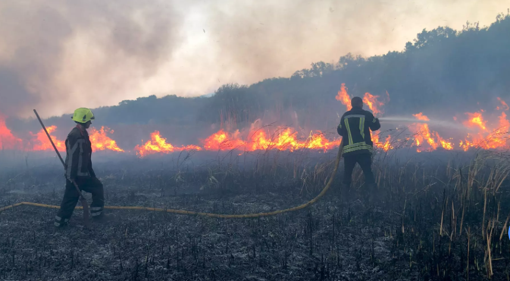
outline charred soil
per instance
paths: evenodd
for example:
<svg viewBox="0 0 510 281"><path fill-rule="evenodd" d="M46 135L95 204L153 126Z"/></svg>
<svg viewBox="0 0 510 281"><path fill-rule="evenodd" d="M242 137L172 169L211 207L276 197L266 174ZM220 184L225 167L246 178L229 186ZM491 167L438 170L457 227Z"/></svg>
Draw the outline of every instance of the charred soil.
<svg viewBox="0 0 510 281"><path fill-rule="evenodd" d="M101 221L93 221L89 229L84 228L81 220L82 210L76 210L68 227L55 229L52 222L57 210L30 206L20 206L0 213L0 279L7 280L368 280L507 280L510 257L510 245L507 232L510 211L507 177L510 166L502 155L476 155L469 161L457 161L449 157L421 159L412 157L405 161L383 155L376 157L374 169L378 182L378 189L370 191L364 186L361 171L357 168L353 187L343 190L340 184L342 173L337 174L333 187L319 202L304 210L274 216L251 219L221 219L144 211L106 210L106 216ZM189 164L149 166L140 167L131 163L104 163L97 166L96 171L105 186L106 204L110 206L141 206L233 214L273 211L305 203L319 193L331 173L333 155L327 154L323 162L303 161L299 163L262 161L250 166L221 162L198 166ZM64 176L52 167L39 166L3 173L0 177L0 206L25 201L59 205L63 192Z"/></svg>

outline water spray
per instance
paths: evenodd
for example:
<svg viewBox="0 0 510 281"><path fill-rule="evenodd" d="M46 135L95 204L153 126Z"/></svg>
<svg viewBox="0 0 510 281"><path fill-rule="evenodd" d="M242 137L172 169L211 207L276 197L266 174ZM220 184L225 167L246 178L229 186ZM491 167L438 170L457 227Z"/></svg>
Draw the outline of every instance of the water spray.
<svg viewBox="0 0 510 281"><path fill-rule="evenodd" d="M381 121L391 124L413 123L422 123L429 124L437 126L454 128L455 129L459 129L458 125L452 122L443 121L437 120L419 120L414 118L397 116L391 116L389 117L383 117L377 118Z"/></svg>
<svg viewBox="0 0 510 281"><path fill-rule="evenodd" d="M390 123L430 123L430 121L426 120L420 120L412 118L406 117L381 117L377 119L381 120L379 121L384 121Z"/></svg>

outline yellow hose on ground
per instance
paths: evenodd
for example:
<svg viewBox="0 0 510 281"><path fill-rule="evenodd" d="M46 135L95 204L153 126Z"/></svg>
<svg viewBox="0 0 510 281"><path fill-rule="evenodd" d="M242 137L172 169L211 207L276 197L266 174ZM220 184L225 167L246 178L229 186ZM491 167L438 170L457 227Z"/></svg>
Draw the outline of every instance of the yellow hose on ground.
<svg viewBox="0 0 510 281"><path fill-rule="evenodd" d="M154 208L137 206L105 206L104 209L121 210L142 210L160 212L164 212L185 215L192 215L219 218L253 218L269 216L300 210L305 208L317 202L328 190L331 186L338 168L343 151L343 146L340 144L334 168L329 180L323 189L316 197L304 204L290 208L270 212L246 214L224 214L208 213L192 211L173 209ZM61 206L27 202L21 202L15 204L0 208L0 212L19 206L25 205L57 209ZM77 205L76 209L82 209L83 207Z"/></svg>

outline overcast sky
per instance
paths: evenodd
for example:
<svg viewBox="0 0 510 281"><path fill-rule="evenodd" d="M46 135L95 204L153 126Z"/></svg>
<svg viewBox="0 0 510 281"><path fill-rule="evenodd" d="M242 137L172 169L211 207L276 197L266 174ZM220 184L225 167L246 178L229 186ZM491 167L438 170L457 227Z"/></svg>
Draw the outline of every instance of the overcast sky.
<svg viewBox="0 0 510 281"><path fill-rule="evenodd" d="M402 51L407 41L412 41L420 31L446 25L459 30L468 21L485 26L493 22L498 13L506 13L510 5L509 0L369 0L365 1L327 0L200 0L181 1L103 0L1 0L0 6L0 112L4 115L29 116L34 106L45 116L72 112L78 106L95 107L115 104L126 99L134 99L141 96L174 94L182 96L194 96L210 93L225 83L251 84L265 78L281 76L288 77L295 71L304 68L317 61L334 62L349 52L366 56L382 54L392 50Z"/></svg>

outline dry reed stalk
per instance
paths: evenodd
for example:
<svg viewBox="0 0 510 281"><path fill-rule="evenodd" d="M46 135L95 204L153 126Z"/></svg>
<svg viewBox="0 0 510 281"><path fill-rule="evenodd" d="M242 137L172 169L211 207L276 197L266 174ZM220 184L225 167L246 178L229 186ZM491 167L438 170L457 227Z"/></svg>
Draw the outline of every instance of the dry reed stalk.
<svg viewBox="0 0 510 281"><path fill-rule="evenodd" d="M501 207L500 203L502 202L498 201L498 206L497 210L496 221L499 222L499 216Z"/></svg>
<svg viewBox="0 0 510 281"><path fill-rule="evenodd" d="M446 175L447 177L451 177L451 165L452 159L450 159L449 158L448 163L446 167Z"/></svg>
<svg viewBox="0 0 510 281"><path fill-rule="evenodd" d="M467 281L469 281L469 262L470 246L470 227L468 227L468 237L467 254L467 258L466 269Z"/></svg>
<svg viewBox="0 0 510 281"><path fill-rule="evenodd" d="M487 268L488 277L491 278L493 275L492 258L491 247L492 235L494 228L494 220L490 220L488 223L487 230L487 236L486 240L487 244L487 251L488 263L486 264ZM490 228L490 233L489 231ZM492 221L492 225L491 223Z"/></svg>
<svg viewBox="0 0 510 281"><path fill-rule="evenodd" d="M454 202L452 199L452 211L450 227L451 228L450 231L451 232L450 236L450 240L452 240L453 236L455 235L456 229L455 209L454 205Z"/></svg>
<svg viewBox="0 0 510 281"><path fill-rule="evenodd" d="M485 219L486 215L487 199L487 190L488 189L484 188L484 205L483 212L482 229L482 238L485 238Z"/></svg>
<svg viewBox="0 0 510 281"><path fill-rule="evenodd" d="M467 199L469 199L470 192L469 192L473 187L476 181L476 177L479 171L481 170L482 166L481 161L483 160L480 155L481 154L477 154L476 158L470 166L468 172L468 195Z"/></svg>
<svg viewBox="0 0 510 281"><path fill-rule="evenodd" d="M463 207L462 213L460 227L460 231L459 236L463 235L462 234L462 230L464 218L465 211L465 207L463 203L460 203L463 205L462 209Z"/></svg>
<svg viewBox="0 0 510 281"><path fill-rule="evenodd" d="M500 176L499 182L496 187L494 193L496 193L500 190L499 189L504 181L508 176L510 172L510 170L507 166L506 170L501 177Z"/></svg>
<svg viewBox="0 0 510 281"><path fill-rule="evenodd" d="M510 218L510 213L507 217L506 221L505 222L499 238L501 242L502 236L503 238L504 233L507 229L507 225Z"/></svg>
<svg viewBox="0 0 510 281"><path fill-rule="evenodd" d="M442 208L441 220L440 227L440 236L442 236L443 224L444 212L444 208Z"/></svg>

